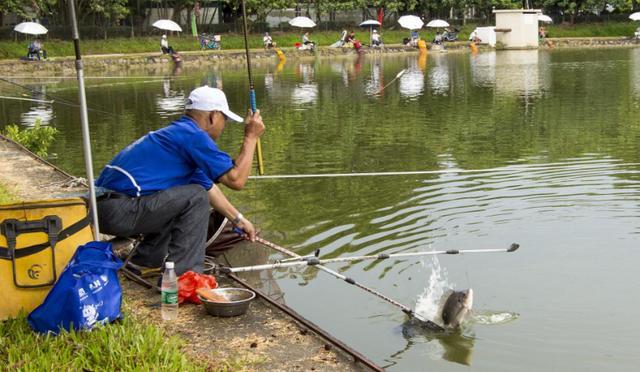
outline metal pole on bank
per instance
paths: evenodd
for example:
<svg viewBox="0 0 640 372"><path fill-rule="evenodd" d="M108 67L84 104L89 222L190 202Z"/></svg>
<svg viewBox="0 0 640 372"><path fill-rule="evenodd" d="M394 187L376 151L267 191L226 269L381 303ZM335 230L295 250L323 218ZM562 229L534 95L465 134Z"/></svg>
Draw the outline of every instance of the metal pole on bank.
<svg viewBox="0 0 640 372"><path fill-rule="evenodd" d="M83 145L83 150L87 179L89 190L89 204L93 227L93 233L95 241L99 239L99 228L97 211L96 194L94 181L91 146L89 129L87 108L82 60L81 60L79 36L77 24L74 0L67 0L69 9L69 15L71 23L73 40L76 59L75 66L77 74L78 88L78 94L80 106L80 111Z"/></svg>

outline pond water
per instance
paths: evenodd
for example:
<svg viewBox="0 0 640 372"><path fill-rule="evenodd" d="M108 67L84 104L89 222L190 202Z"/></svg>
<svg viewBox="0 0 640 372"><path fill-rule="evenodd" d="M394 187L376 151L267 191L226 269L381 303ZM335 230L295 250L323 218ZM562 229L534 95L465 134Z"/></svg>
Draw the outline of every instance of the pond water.
<svg viewBox="0 0 640 372"><path fill-rule="evenodd" d="M406 316L392 305L314 269L283 269L272 273L288 305L389 370L467 370L503 371L576 370L633 370L640 361L639 280L640 199L640 49L621 49L487 52L474 55L463 53L328 59L301 61L291 60L282 65L263 60L254 65L257 96L268 129L262 141L267 175L386 173L375 175L253 179L246 191L226 193L262 229L264 238L305 255L320 247L322 257L433 250L506 248L514 241L522 246L516 253L492 253L403 260L364 261L330 265L335 269L409 306L428 308L429 289L473 287L475 316L459 333L438 337L402 328ZM203 83L224 88L235 111L247 106L247 80L242 63L195 70L134 72L86 79L96 173L120 149L150 130L160 128L181 113L183 100L190 90ZM12 80L29 88L30 92L0 81L0 95L55 100L54 104L0 99L0 123L33 124L37 118L61 131L51 151L58 155L52 161L71 173L83 176L78 110L63 103L78 100L74 78L20 76ZM242 126L229 124L220 145L236 155L242 139ZM397 81L391 81L401 69L408 69Z"/></svg>

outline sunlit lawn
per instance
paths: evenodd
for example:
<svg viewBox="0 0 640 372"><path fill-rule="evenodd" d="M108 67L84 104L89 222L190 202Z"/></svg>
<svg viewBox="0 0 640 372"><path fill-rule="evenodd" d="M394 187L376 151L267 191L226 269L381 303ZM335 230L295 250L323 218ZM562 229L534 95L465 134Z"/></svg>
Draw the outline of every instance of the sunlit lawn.
<svg viewBox="0 0 640 372"><path fill-rule="evenodd" d="M141 370L203 370L204 366L186 356L184 349L186 345L184 341L175 336L170 336L154 325L138 321L128 317L117 323L97 328L89 332L65 332L58 336L36 334L28 325L24 315L14 319L0 322L0 370L66 371L71 370L84 371Z"/></svg>

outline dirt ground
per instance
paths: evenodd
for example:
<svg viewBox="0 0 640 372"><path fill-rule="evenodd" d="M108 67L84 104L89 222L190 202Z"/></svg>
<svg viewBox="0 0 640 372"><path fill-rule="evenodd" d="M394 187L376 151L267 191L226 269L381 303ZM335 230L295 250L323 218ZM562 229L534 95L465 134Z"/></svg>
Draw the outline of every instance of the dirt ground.
<svg viewBox="0 0 640 372"><path fill-rule="evenodd" d="M205 362L212 369L267 371L327 371L331 370L350 371L367 370L364 366L354 362L353 359L298 323L293 319L265 301L257 298L253 300L246 314L228 319L209 316L202 305L188 304L180 307L178 320L171 323L163 322L160 315L160 295L153 289L146 289L122 277L122 282L127 309L136 317L147 318L172 334L180 334L188 343L188 352L194 357ZM84 187L74 178L32 155L0 135L0 182L20 200L34 200L78 194L84 191ZM225 253L225 263L239 266L266 262L270 253L267 248L252 245L235 248ZM275 281L263 275L249 276L244 278L272 298L284 298ZM220 287L240 286L229 279L218 277Z"/></svg>
<svg viewBox="0 0 640 372"><path fill-rule="evenodd" d="M54 197L63 197L69 194L79 193L85 190L81 180L71 177L63 172L59 171L51 165L26 151L20 146L0 135L0 176L0 181L7 190L19 200L35 200Z"/></svg>
<svg viewBox="0 0 640 372"><path fill-rule="evenodd" d="M242 369L272 371L326 371L330 370L351 371L366 370L363 366L354 363L351 358L266 301L257 298L252 301L248 310L244 315L229 318L215 317L208 315L203 305L185 304L180 306L178 320L174 322L163 322L160 313L160 294L154 289L146 289L123 277L122 282L128 309L138 318L150 319L171 334L180 334L184 340L189 340L189 352L196 358L205 362L213 369L229 368L233 370ZM215 259L226 266L241 266L264 263L272 252L267 248L246 242L242 243ZM264 272L245 275L243 280L278 302L284 305L284 294L270 275ZM221 275L216 275L219 287L242 287L238 283ZM149 278L150 282L155 283L157 278Z"/></svg>
<svg viewBox="0 0 640 372"><path fill-rule="evenodd" d="M147 290L129 281L124 280L125 297L128 307L136 316L150 319L171 334L179 334L184 339L189 341L189 353L196 358L204 361L213 369L229 368L233 370L293 371L297 370L312 371L355 371L364 369L350 360L346 355L336 352L334 348L261 299L254 299L246 314L237 317L223 318L209 316L202 305L188 304L180 306L178 320L170 323L163 322L160 316L160 295L154 290ZM222 280L221 287L235 286L232 282Z"/></svg>

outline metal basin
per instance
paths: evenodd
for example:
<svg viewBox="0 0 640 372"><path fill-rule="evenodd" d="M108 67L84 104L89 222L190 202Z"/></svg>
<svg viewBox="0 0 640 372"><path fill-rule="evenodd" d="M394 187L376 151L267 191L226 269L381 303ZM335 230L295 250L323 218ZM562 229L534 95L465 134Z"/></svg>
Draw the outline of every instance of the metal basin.
<svg viewBox="0 0 640 372"><path fill-rule="evenodd" d="M255 293L249 290L241 288L218 288L216 289L210 289L211 292L226 298L229 302L218 302L210 301L200 296L199 297L203 303L208 314L221 317L230 317L245 314L251 302L255 297Z"/></svg>

